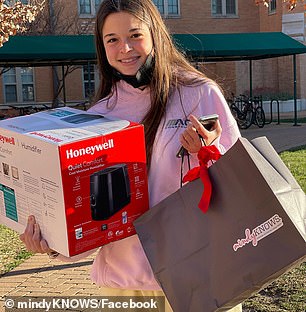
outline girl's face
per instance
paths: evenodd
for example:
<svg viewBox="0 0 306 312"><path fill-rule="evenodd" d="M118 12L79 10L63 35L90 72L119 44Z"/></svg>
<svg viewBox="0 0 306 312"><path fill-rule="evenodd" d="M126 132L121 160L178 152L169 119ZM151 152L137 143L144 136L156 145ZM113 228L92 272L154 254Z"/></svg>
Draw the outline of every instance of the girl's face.
<svg viewBox="0 0 306 312"><path fill-rule="evenodd" d="M135 75L139 69L144 63L147 57L150 53L152 51L153 45L151 34L147 25L129 13L125 12L120 12L116 13L112 13L106 17L102 31L103 41L108 61L111 66L124 75Z"/></svg>

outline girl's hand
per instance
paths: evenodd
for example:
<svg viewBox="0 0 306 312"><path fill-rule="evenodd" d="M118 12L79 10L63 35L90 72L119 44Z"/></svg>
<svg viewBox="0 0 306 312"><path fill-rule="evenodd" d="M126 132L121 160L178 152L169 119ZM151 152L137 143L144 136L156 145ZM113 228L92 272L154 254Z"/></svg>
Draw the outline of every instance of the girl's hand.
<svg viewBox="0 0 306 312"><path fill-rule="evenodd" d="M210 145L222 134L222 129L219 120L214 123L213 127L210 131L204 128L203 126L194 115L189 115L190 122L187 126L187 128L180 136L180 142L185 149L190 153L197 153L202 146L202 142L199 135L204 139L205 145Z"/></svg>
<svg viewBox="0 0 306 312"><path fill-rule="evenodd" d="M39 225L36 221L34 216L29 216L28 218L28 222L25 230L23 234L19 235L21 240L25 245L28 251L36 253L51 253L53 250L49 248L49 247L45 239L42 239Z"/></svg>

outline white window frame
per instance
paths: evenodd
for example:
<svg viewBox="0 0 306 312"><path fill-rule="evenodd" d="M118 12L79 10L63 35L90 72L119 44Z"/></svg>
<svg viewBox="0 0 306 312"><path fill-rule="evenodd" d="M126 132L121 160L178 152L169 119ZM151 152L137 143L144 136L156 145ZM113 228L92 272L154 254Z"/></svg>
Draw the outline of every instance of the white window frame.
<svg viewBox="0 0 306 312"><path fill-rule="evenodd" d="M277 1L275 0L270 0L269 2L268 13L271 14L275 14L276 12L277 5Z"/></svg>
<svg viewBox="0 0 306 312"><path fill-rule="evenodd" d="M3 88L4 102L8 104L21 103L28 103L35 102L35 89L34 72L34 68L32 67L27 67L32 69L32 81L28 82L23 82L22 79L22 69L24 68L18 67L13 67L15 68L10 68L15 70L14 78L14 82L5 82L6 77L9 72L9 71L3 73L2 76ZM6 86L15 86L16 90L16 101L8 101L7 98L6 90ZM33 91L33 98L28 100L24 100L23 95L23 86L25 85L32 85Z"/></svg>
<svg viewBox="0 0 306 312"><path fill-rule="evenodd" d="M176 0L177 4L177 13L169 13L169 0L158 0L163 2L164 13L160 11L161 15L166 18L171 18L180 17L180 0ZM158 5L153 1L156 6ZM159 9L158 6L157 8Z"/></svg>
<svg viewBox="0 0 306 312"><path fill-rule="evenodd" d="M97 12L96 11L96 0L88 0L90 8L90 12L81 12L81 2L86 1L86 0L82 0L78 0L78 9L80 17L85 17L83 18L91 17L95 16ZM103 0L100 0L100 4L101 4Z"/></svg>
<svg viewBox="0 0 306 312"><path fill-rule="evenodd" d="M220 0L221 2L221 13L214 12L214 6L217 6L216 1L218 0L212 0L211 3L211 15L214 17L226 17L224 18L231 17L237 17L238 15L238 0L234 0L235 2L235 6L236 12L234 13L227 13L226 8L226 4L227 0Z"/></svg>

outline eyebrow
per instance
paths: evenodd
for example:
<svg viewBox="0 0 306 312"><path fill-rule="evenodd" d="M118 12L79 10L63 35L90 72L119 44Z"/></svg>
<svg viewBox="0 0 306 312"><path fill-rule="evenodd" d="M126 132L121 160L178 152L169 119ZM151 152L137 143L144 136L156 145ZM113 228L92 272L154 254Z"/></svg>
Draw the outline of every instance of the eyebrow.
<svg viewBox="0 0 306 312"><path fill-rule="evenodd" d="M129 30L129 33L131 33L135 31L143 30L143 28L139 27L135 28L133 28ZM112 33L104 35L104 38L114 36L117 34L115 33Z"/></svg>

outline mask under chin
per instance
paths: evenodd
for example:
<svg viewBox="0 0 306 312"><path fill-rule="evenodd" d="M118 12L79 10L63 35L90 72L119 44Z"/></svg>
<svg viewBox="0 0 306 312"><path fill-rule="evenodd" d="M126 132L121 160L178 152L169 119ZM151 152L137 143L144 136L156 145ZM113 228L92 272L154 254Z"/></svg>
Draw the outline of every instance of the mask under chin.
<svg viewBox="0 0 306 312"><path fill-rule="evenodd" d="M114 69L113 68L113 73L116 77L125 81L129 84L133 86L134 88L138 88L149 84L152 78L154 66L154 59L152 55L153 54L149 54L147 58L145 63L141 66L136 75L125 75L121 73Z"/></svg>

